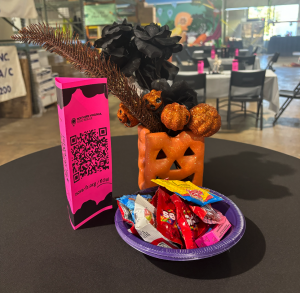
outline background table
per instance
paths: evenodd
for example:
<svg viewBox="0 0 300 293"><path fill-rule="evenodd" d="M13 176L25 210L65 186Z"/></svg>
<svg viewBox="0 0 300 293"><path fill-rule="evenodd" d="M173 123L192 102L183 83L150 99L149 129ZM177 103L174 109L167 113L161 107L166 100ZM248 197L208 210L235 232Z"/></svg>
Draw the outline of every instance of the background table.
<svg viewBox="0 0 300 293"><path fill-rule="evenodd" d="M222 65L232 65L232 63L235 58L218 58L221 59L222 63ZM254 66L254 70L259 70L261 69L260 65L260 61L259 57L256 56ZM210 67L213 68L214 60L209 57L207 58L210 64Z"/></svg>
<svg viewBox="0 0 300 293"><path fill-rule="evenodd" d="M29 155L9 163L0 167L1 202L0 207L0 293L23 292L156 292L265 292L299 292L300 257L299 248L300 239L299 216L300 199L299 192L300 160L280 153L250 145L215 139L206 139L206 146L204 176L204 185L225 194L237 204L246 218L246 232L240 242L229 251L211 258L192 262L169 262L146 256L130 247L120 238L111 222L113 215L101 214L88 224L92 226L106 216L106 225L73 231L68 219L61 151L60 146ZM117 197L137 190L137 136L112 137L113 155L113 196Z"/></svg>
<svg viewBox="0 0 300 293"><path fill-rule="evenodd" d="M224 71L220 74L207 74L206 93L206 98L226 98L228 97L230 82L231 71ZM278 79L276 74L271 70L266 70L264 89L263 93L264 95L264 100L267 100L269 103L269 109L277 113L279 109L279 96ZM253 89L249 88L246 89L236 88L235 94L240 94L238 95L246 94ZM183 75L195 75L199 73L196 71L179 71L178 76ZM248 72L246 69L241 72ZM254 70L249 71L249 72L253 72Z"/></svg>
<svg viewBox="0 0 300 293"><path fill-rule="evenodd" d="M300 36L279 37L278 37L274 36L273 38L272 36L268 44L268 54L274 54L275 52L279 52L281 56L292 56L293 51L300 51Z"/></svg>

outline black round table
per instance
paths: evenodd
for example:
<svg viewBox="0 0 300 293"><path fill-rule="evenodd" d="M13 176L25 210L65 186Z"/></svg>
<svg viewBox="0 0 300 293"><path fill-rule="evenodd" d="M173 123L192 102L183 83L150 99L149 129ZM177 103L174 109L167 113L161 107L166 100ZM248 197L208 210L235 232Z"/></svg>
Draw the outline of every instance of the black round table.
<svg viewBox="0 0 300 293"><path fill-rule="evenodd" d="M245 216L247 225L245 234L239 243L225 253L208 259L186 262L173 262L160 260L144 255L126 244L117 233L113 221L114 211L101 214L77 231L73 231L68 218L61 150L59 146L35 153L16 160L0 167L0 292L169 292L300 292L300 161L296 158L266 149L245 144L215 139L206 139L204 178L204 185L222 193L232 199L239 207ZM137 136L112 137L113 157L113 196L117 197L137 191Z"/></svg>

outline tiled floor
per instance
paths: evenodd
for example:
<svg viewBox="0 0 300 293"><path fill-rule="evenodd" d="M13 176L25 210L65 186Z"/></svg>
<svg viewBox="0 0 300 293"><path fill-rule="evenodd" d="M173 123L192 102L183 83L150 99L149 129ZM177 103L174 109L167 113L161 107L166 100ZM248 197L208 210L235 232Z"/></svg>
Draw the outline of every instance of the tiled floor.
<svg viewBox="0 0 300 293"><path fill-rule="evenodd" d="M274 117L274 113L268 110L268 103L264 102L264 127L263 131L255 127L255 120L249 116L240 118L233 120L231 130L227 130L226 119L226 108L221 109L220 113L222 117L222 121L223 125L220 131L213 137L256 145L271 149L291 155L300 158L300 100L294 100L286 111L278 121L274 128L272 124ZM51 107L41 118L21 119L8 119L0 118L0 165L25 155L60 144L60 140L56 107ZM297 61L297 58L286 58L279 58L279 62L275 67L280 89L293 89L300 79L300 68L285 67L284 64L289 64ZM128 129L121 125L116 116L119 102L114 96L109 98L110 106L111 130L112 136L137 134L137 128ZM261 67L264 68L267 62L266 56L261 56ZM215 105L215 100L208 100L208 104ZM281 99L281 104L284 100L285 99ZM248 109L251 109L251 104Z"/></svg>

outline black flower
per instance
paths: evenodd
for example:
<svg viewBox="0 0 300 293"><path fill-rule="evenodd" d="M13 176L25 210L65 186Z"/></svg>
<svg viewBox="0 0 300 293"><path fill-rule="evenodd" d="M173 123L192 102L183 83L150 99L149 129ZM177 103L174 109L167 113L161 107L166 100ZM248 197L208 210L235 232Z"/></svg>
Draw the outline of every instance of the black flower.
<svg viewBox="0 0 300 293"><path fill-rule="evenodd" d="M146 58L142 58L139 70L135 72L139 85L142 87L150 89L151 87L151 83L156 80L159 79L173 80L176 76L179 70L180 69L168 61L161 59L151 59L147 57Z"/></svg>
<svg viewBox="0 0 300 293"><path fill-rule="evenodd" d="M132 25L127 23L126 19L125 18L121 25L115 22L111 25L108 25L103 28L102 33L102 37L99 39L95 41L94 46L98 48L102 48L104 50L108 52L112 52L116 49L124 47L127 47L132 37L133 33Z"/></svg>
<svg viewBox="0 0 300 293"><path fill-rule="evenodd" d="M163 92L162 93L161 96L165 105L174 103L175 102L186 106L188 110L189 110L198 104L197 99L197 94L194 90L190 88L186 82L187 81L179 81L175 82L171 87L169 84L165 79L160 79L153 81L151 85L151 89L159 90Z"/></svg>
<svg viewBox="0 0 300 293"><path fill-rule="evenodd" d="M133 32L132 25L127 23L125 18L121 25L115 22L111 25L105 26L102 31L102 38L95 41L94 46L97 48L102 48L102 54L104 55L105 59L109 59L116 64L121 71L128 77L133 75L134 71L138 69L140 65L141 53L137 49L135 45L131 40L133 36Z"/></svg>
<svg viewBox="0 0 300 293"><path fill-rule="evenodd" d="M182 38L178 36L170 37L171 33L167 25L161 27L156 24L152 23L144 27L142 27L139 25L134 26L133 30L135 38L134 40L138 50L144 54L151 59L156 58L162 58L166 60L172 56L172 53L176 53L182 51L182 45L177 43Z"/></svg>

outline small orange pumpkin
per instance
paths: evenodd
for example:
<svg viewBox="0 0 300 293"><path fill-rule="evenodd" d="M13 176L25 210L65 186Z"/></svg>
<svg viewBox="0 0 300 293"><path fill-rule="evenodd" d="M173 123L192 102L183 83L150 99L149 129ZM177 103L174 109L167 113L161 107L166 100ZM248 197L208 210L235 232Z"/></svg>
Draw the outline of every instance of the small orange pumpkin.
<svg viewBox="0 0 300 293"><path fill-rule="evenodd" d="M146 108L149 110L155 111L156 110L161 106L163 102L162 103L161 92L163 91L157 91L153 89L150 93L146 94L143 97L144 102L145 100Z"/></svg>
<svg viewBox="0 0 300 293"><path fill-rule="evenodd" d="M129 111L122 102L121 104L120 102L118 113L117 111L117 116L121 123L122 123L127 127L133 127L140 123L139 122Z"/></svg>
<svg viewBox="0 0 300 293"><path fill-rule="evenodd" d="M200 135L204 137L208 137L213 135L214 134L220 129L221 125L221 118L219 114L215 108L207 104L199 104L191 109L190 111L191 115L191 118L188 124L188 128L191 129L194 134Z"/></svg>
<svg viewBox="0 0 300 293"><path fill-rule="evenodd" d="M161 116L161 120L164 125L169 129L174 130L172 131L182 130L187 123L189 122L190 118L190 114L186 107L177 103L173 103L165 106L162 112Z"/></svg>

